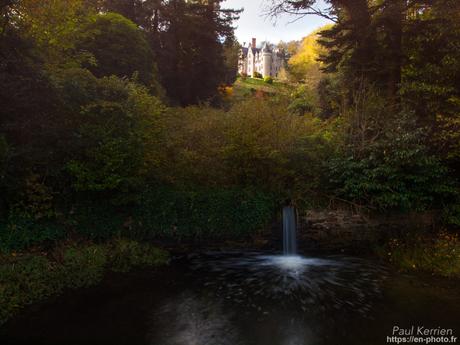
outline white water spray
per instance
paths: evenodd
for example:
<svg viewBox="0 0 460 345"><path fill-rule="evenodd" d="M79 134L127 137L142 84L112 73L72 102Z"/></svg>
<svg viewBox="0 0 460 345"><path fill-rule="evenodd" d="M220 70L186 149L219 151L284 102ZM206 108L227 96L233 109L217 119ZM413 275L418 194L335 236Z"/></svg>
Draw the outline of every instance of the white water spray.
<svg viewBox="0 0 460 345"><path fill-rule="evenodd" d="M296 225L295 210L293 206L285 206L283 209L283 251L284 255L290 255L288 256L296 255L297 251L296 234Z"/></svg>

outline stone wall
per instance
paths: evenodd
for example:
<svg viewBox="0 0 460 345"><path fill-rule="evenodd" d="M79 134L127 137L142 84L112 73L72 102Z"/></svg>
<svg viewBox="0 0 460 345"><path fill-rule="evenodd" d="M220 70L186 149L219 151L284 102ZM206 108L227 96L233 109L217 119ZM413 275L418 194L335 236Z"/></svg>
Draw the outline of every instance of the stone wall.
<svg viewBox="0 0 460 345"><path fill-rule="evenodd" d="M298 213L298 240L301 247L306 248L328 249L332 250L343 249L365 249L371 245L385 238L399 233L408 229L425 229L434 228L436 217L434 212L418 213L414 213L402 215L375 215L347 210L309 210Z"/></svg>

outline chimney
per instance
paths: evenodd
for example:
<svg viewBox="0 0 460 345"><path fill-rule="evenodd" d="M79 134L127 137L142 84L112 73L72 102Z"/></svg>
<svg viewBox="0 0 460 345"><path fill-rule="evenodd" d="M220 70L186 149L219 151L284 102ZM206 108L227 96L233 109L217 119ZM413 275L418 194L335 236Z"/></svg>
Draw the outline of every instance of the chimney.
<svg viewBox="0 0 460 345"><path fill-rule="evenodd" d="M252 38L252 43L251 47L254 48L256 48L256 38Z"/></svg>

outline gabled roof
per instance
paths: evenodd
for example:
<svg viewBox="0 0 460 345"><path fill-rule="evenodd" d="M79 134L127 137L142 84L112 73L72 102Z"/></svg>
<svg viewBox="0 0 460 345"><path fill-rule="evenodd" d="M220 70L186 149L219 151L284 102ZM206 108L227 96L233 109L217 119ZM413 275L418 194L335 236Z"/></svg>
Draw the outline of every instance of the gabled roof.
<svg viewBox="0 0 460 345"><path fill-rule="evenodd" d="M251 50L253 55L255 55L261 51L261 49L257 48L253 48L250 46L248 47L242 47L241 49L242 55L243 57L247 57L249 50L250 48Z"/></svg>

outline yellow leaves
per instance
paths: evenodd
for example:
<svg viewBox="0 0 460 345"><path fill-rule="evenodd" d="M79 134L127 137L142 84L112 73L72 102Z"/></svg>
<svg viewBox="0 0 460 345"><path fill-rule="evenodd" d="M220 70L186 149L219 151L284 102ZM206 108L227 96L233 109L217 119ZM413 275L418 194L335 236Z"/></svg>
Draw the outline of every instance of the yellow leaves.
<svg viewBox="0 0 460 345"><path fill-rule="evenodd" d="M317 58L326 53L325 48L319 44L318 40L319 38L319 32L331 27L329 26L325 26L315 31L304 38L299 49L296 54L291 57L288 63L291 69L291 71L297 79L319 79L321 75L320 69L321 65Z"/></svg>
<svg viewBox="0 0 460 345"><path fill-rule="evenodd" d="M46 60L53 64L61 62L71 57L71 51L79 34L78 26L87 16L91 11L85 4L85 0L43 0L39 1L35 0L22 0L18 5L18 19L25 30L26 35L33 38L48 56Z"/></svg>
<svg viewBox="0 0 460 345"><path fill-rule="evenodd" d="M294 168L296 157L317 154L316 143L322 141L314 139L322 134L321 122L311 116L297 116L286 113L287 103L268 99L252 99L236 103L232 108L225 110L204 107L170 108L161 120L162 136L152 156L157 157L155 170L162 179L169 181L199 181L204 184L225 184L243 181L257 182L275 188L285 179L291 179L294 174L305 174L311 170ZM300 164L306 160L302 158ZM230 92L229 88L224 92Z"/></svg>
<svg viewBox="0 0 460 345"><path fill-rule="evenodd" d="M319 44L317 42L317 36L315 33L314 35L310 35L306 37L303 41L300 49L289 61L290 64L311 63L315 63L318 57Z"/></svg>
<svg viewBox="0 0 460 345"><path fill-rule="evenodd" d="M234 90L232 86L222 85L220 86L219 86L218 90L221 96L222 96L225 98L230 98L233 96L234 92Z"/></svg>
<svg viewBox="0 0 460 345"><path fill-rule="evenodd" d="M388 260L398 265L405 270L419 270L447 276L460 274L460 240L458 234L448 232L444 230L434 235L426 235L411 236L404 239L390 239L388 243L386 255Z"/></svg>

